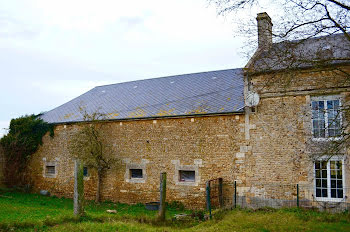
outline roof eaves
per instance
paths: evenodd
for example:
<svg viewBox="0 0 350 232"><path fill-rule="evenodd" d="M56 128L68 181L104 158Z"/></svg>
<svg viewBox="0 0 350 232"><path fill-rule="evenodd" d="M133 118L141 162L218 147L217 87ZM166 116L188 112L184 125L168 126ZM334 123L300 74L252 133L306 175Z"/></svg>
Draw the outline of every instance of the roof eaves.
<svg viewBox="0 0 350 232"><path fill-rule="evenodd" d="M230 115L237 114L245 114L244 107L242 107L235 111L233 111L214 113L192 114L174 115L156 116L144 117L126 118L122 118L110 119L100 120L100 122L104 122L121 121L130 121L149 120L161 119L176 118L182 118L199 117L218 116ZM66 121L64 122L56 122L50 123L48 124L57 125L73 124L80 123L87 123L91 121Z"/></svg>

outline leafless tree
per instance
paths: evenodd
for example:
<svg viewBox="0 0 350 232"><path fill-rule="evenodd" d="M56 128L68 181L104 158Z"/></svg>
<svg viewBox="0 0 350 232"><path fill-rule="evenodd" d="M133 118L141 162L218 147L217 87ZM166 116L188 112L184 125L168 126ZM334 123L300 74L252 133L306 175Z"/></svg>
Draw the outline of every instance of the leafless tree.
<svg viewBox="0 0 350 232"><path fill-rule="evenodd" d="M207 0L217 7L218 14L228 17L233 16L234 22L238 24L236 34L246 36L246 42L243 52L249 57L255 57L254 62L248 64L248 76L264 73L269 73L268 77L261 83L255 83L255 90L262 91L273 88L281 92L291 90L296 84L296 73L307 69L326 71L329 78L333 78L338 81L339 86L350 87L350 74L349 70L350 56L350 5L348 0L225 0ZM266 50L257 45L257 29L255 17L236 17L244 12L248 13L259 6L269 6L273 12L273 27L271 31L274 44ZM321 156L328 155L329 158L335 154L343 153L350 143L350 129L349 124L350 106L345 102L332 123L336 123L340 116L343 120L340 139L330 140L326 143L316 144L323 149L317 153ZM339 34L344 34L339 41Z"/></svg>
<svg viewBox="0 0 350 232"><path fill-rule="evenodd" d="M107 170L113 167L117 163L117 159L110 145L107 141L106 137L108 136L103 128L104 123L100 123L105 119L105 115L97 111L92 113L88 113L83 107L80 107L80 111L82 114L85 122L81 124L80 128L72 137L69 147L70 153L76 158L82 161L85 167L96 169L97 173L97 177L95 202L100 202L101 182L103 176Z"/></svg>
<svg viewBox="0 0 350 232"><path fill-rule="evenodd" d="M350 27L350 5L348 0L274 0L276 1L268 0L209 0L209 2L216 5L219 14L224 15L248 9L260 5L271 6L272 10L280 12L278 18L274 18L274 36L283 40L286 39L304 39L317 36L328 35L338 33L344 33L347 39L350 41L349 27ZM240 23L244 22L244 19L238 18Z"/></svg>

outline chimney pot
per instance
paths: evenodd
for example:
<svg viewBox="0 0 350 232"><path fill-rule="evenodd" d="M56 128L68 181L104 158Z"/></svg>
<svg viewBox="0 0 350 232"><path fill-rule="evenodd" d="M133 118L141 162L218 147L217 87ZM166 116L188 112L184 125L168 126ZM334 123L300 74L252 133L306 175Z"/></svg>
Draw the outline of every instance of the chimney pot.
<svg viewBox="0 0 350 232"><path fill-rule="evenodd" d="M272 27L273 25L270 16L265 12L261 13L258 13L257 15L258 33L258 49L262 49L266 51L267 50L271 47L272 43Z"/></svg>

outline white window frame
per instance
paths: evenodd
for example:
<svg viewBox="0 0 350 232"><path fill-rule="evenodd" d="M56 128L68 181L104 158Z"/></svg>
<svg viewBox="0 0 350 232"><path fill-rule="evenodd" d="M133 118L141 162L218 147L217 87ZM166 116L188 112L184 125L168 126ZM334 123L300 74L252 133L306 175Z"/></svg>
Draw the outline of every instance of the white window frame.
<svg viewBox="0 0 350 232"><path fill-rule="evenodd" d="M342 156L334 156L330 158L328 157L322 157L318 159L313 162L313 169L314 175L313 173L314 181L314 195L316 200L319 201L338 202L344 201L346 192L345 189L346 189L345 182L346 184L345 177L345 172L344 157ZM342 182L343 194L343 198L332 198L331 195L331 184L330 161L341 161L342 163ZM327 196L329 197L317 197L316 192L316 177L315 162L317 162L318 161L327 161Z"/></svg>
<svg viewBox="0 0 350 232"><path fill-rule="evenodd" d="M328 132L328 118L327 105L327 101L332 100L339 100L339 107L341 110L342 104L341 96L339 95L326 95L328 96L323 96L311 97L311 101L310 105L311 109L311 126L312 140L315 141L326 141L339 140L343 138L341 136L335 137L329 137ZM315 101L324 101L325 103L325 112L324 116L325 124L325 136L324 138L320 138L314 137L313 119L312 114L313 114L312 109L312 102L314 102ZM342 126L342 114L340 110L339 114L340 120L340 126Z"/></svg>

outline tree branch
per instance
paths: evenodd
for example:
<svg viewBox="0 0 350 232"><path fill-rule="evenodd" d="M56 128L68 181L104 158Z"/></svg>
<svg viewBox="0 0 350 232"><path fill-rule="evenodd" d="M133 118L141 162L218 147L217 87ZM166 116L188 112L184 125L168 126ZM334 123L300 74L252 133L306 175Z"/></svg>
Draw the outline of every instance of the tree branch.
<svg viewBox="0 0 350 232"><path fill-rule="evenodd" d="M340 2L333 0L326 0L333 3L341 7L342 8L346 9L346 10L350 11L350 6L344 4Z"/></svg>

